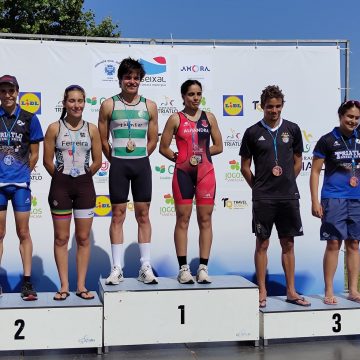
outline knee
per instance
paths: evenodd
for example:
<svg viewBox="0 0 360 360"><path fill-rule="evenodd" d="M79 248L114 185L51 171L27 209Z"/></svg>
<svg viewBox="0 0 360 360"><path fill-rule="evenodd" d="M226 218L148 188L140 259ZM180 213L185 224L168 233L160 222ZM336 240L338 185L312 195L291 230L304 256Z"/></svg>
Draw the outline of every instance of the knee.
<svg viewBox="0 0 360 360"><path fill-rule="evenodd" d="M259 240L258 238L256 245L256 251L259 252L267 252L267 251L269 247L269 240Z"/></svg>
<svg viewBox="0 0 360 360"><path fill-rule="evenodd" d="M205 229L210 228L212 223L211 218L211 216L207 215L200 215L202 216L198 216L198 222L200 229Z"/></svg>
<svg viewBox="0 0 360 360"><path fill-rule="evenodd" d="M21 242L30 239L30 235L29 228L27 227L23 228L17 228L17 235L19 239Z"/></svg>
<svg viewBox="0 0 360 360"><path fill-rule="evenodd" d="M327 241L326 250L326 251L331 252L339 252L341 245L341 241L333 240L329 240L331 241ZM348 242L345 243L346 249L347 247Z"/></svg>
<svg viewBox="0 0 360 360"><path fill-rule="evenodd" d="M359 248L359 241L357 240L346 240L345 243L346 251L353 252L358 252Z"/></svg>
<svg viewBox="0 0 360 360"><path fill-rule="evenodd" d="M190 221L191 215L177 214L176 225L184 229L187 229L189 225Z"/></svg>
<svg viewBox="0 0 360 360"><path fill-rule="evenodd" d="M79 232L80 233L76 233L75 235L78 246L86 247L89 246L90 243L88 234L87 233Z"/></svg>
<svg viewBox="0 0 360 360"><path fill-rule="evenodd" d="M55 241L55 246L59 247L63 247L68 245L69 239L69 234L63 234L61 235L56 235L55 238L54 243Z"/></svg>
<svg viewBox="0 0 360 360"><path fill-rule="evenodd" d="M284 253L290 253L294 251L294 241L292 240L287 240L285 241L281 241L281 246L283 254Z"/></svg>
<svg viewBox="0 0 360 360"><path fill-rule="evenodd" d="M150 222L149 217L149 211L147 210L140 210L142 211L138 211L135 213L135 217L139 225L149 224L148 223Z"/></svg>
<svg viewBox="0 0 360 360"><path fill-rule="evenodd" d="M126 215L126 212L124 211L118 211L115 213L113 213L111 221L111 224L116 226L121 225L124 223Z"/></svg>

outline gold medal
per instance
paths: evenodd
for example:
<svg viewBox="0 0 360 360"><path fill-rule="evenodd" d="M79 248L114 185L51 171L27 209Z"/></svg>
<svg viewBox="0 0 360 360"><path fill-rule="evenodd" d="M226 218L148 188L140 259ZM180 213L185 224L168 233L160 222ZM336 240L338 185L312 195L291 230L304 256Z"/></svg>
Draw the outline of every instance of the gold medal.
<svg viewBox="0 0 360 360"><path fill-rule="evenodd" d="M197 166L199 163L199 161L196 155L192 155L189 160L190 164L193 166Z"/></svg>
<svg viewBox="0 0 360 360"><path fill-rule="evenodd" d="M282 169L280 166L277 165L273 167L272 170L272 174L277 177L282 175L283 170Z"/></svg>
<svg viewBox="0 0 360 360"><path fill-rule="evenodd" d="M359 178L355 176L353 176L351 177L349 182L352 187L357 187L359 184Z"/></svg>
<svg viewBox="0 0 360 360"><path fill-rule="evenodd" d="M128 152L133 152L135 150L136 146L135 142L133 141L135 140L129 139L127 143L126 148Z"/></svg>

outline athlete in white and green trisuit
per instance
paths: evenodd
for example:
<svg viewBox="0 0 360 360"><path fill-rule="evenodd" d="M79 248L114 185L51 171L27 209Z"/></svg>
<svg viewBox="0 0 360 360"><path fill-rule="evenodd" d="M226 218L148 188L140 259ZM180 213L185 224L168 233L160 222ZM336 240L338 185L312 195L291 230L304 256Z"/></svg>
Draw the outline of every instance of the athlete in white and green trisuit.
<svg viewBox="0 0 360 360"><path fill-rule="evenodd" d="M100 109L98 125L101 137L103 153L111 164L109 178L109 191L112 208L112 219L110 227L110 232L113 266L111 273L106 280L106 284L117 284L124 279L122 271L123 247L124 238L123 231L123 224L125 219L130 183L134 202L135 214L138 225L138 240L141 258L141 265L138 280L148 284L156 284L157 280L153 273L150 261L151 226L149 218L149 209L151 200L152 186L151 168L149 161L149 157L155 149L158 141L158 119L157 106L153 101L144 98L138 94L139 86L145 74L142 63L127 57L121 63L118 70L118 76L121 93L103 101ZM112 137L112 144L109 143L110 132Z"/></svg>

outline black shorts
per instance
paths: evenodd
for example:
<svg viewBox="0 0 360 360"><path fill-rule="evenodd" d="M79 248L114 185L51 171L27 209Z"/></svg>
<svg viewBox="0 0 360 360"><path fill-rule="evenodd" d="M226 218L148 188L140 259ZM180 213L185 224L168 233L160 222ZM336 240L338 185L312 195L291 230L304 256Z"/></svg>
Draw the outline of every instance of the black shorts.
<svg viewBox="0 0 360 360"><path fill-rule="evenodd" d="M152 194L152 175L150 163L148 157L133 159L121 159L113 157L111 160L111 164L109 174L109 188L110 200L112 204L120 204L128 202L128 198L130 183L131 181L131 189L134 202L150 202Z"/></svg>
<svg viewBox="0 0 360 360"><path fill-rule="evenodd" d="M256 237L262 240L270 239L273 224L275 224L279 238L299 236L303 235L303 231L300 212L299 200L253 200L253 220L252 224L253 228L253 233L255 233Z"/></svg>
<svg viewBox="0 0 360 360"><path fill-rule="evenodd" d="M74 209L74 216L77 218L88 218L93 216L93 208L95 207L96 199L96 195L91 173L87 173L76 177L64 174L55 170L51 183L48 200L53 216L57 218L64 218L71 217L72 209Z"/></svg>

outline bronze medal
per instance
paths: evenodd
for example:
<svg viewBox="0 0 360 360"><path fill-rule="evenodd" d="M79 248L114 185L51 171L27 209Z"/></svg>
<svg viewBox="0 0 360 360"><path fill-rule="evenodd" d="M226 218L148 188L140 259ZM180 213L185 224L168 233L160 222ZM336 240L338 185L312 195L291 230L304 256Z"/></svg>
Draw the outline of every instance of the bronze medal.
<svg viewBox="0 0 360 360"><path fill-rule="evenodd" d="M133 152L135 150L136 146L135 142L133 141L135 140L129 139L127 143L126 148L128 152Z"/></svg>
<svg viewBox="0 0 360 360"><path fill-rule="evenodd" d="M272 174L277 177L282 175L283 170L282 169L280 166L277 165L273 167L272 170Z"/></svg>
<svg viewBox="0 0 360 360"><path fill-rule="evenodd" d="M352 187L357 187L359 184L359 178L355 176L353 176L351 177L349 182Z"/></svg>
<svg viewBox="0 0 360 360"><path fill-rule="evenodd" d="M195 155L193 155L191 156L189 161L192 166L197 166L199 162L197 156Z"/></svg>

